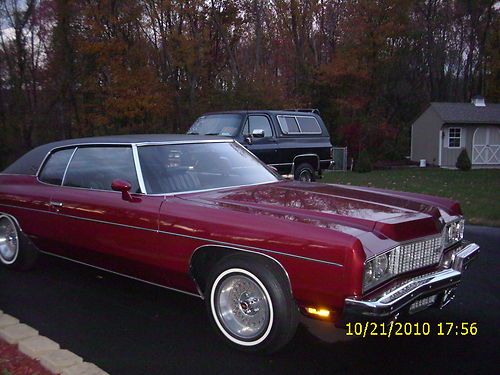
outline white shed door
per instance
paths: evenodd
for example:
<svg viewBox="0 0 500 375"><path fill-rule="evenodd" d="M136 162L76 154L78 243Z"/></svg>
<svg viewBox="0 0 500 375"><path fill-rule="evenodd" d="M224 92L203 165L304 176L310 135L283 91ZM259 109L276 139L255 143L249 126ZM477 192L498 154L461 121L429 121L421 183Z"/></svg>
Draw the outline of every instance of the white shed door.
<svg viewBox="0 0 500 375"><path fill-rule="evenodd" d="M486 165L491 164L500 164L500 128L496 127L480 127L474 132L473 141L472 164L482 164Z"/></svg>

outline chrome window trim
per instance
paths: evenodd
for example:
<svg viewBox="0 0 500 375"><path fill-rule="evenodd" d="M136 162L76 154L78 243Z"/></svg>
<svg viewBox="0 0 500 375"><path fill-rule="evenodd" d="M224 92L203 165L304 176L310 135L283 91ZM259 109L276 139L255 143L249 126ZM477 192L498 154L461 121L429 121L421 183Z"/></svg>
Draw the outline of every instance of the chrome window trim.
<svg viewBox="0 0 500 375"><path fill-rule="evenodd" d="M152 194L147 194L147 196L162 196L166 197L182 195L187 194L197 193L201 193L219 190L230 189L238 188L243 187L257 186L267 184L276 183L281 181L278 180L276 181L270 181L258 183L242 185L229 186L225 187L219 187L199 190L195 190L179 192L164 193Z"/></svg>
<svg viewBox="0 0 500 375"><path fill-rule="evenodd" d="M278 115L276 116L278 121L279 126L282 133L282 134L287 135L314 135L323 134L323 130L315 116L301 115L291 115L285 114L287 115ZM319 131L313 132L303 132L301 128L300 124L298 120L300 118L310 118L314 119L315 122L318 127ZM286 117L290 117L295 118L296 121L300 132L285 132L281 123L280 119L284 118Z"/></svg>
<svg viewBox="0 0 500 375"><path fill-rule="evenodd" d="M173 141L165 141L157 142L153 141L149 142L150 141L142 142L135 142L131 143L134 144L138 147L148 146L167 145L186 144L209 143L231 143L235 142L235 140L230 138L226 139L217 139L209 140L211 139L203 140L195 140Z"/></svg>
<svg viewBox="0 0 500 375"><path fill-rule="evenodd" d="M75 147L69 159L64 172L63 177L61 181L61 185L59 186L64 186L64 184L67 172L73 158L75 154L78 149L78 147Z"/></svg>
<svg viewBox="0 0 500 375"><path fill-rule="evenodd" d="M198 237L179 233L171 232L148 228L134 226L101 220L85 218L76 216L59 213L31 208L8 205L0 203L0 206L21 209L66 217L78 220L88 221L98 223L111 225L128 228L152 232L186 238L189 238L202 241L208 241L207 245L216 244L234 246L247 249L260 251L294 258L303 260L316 262L343 268L343 264L334 262L311 258L293 254L267 249L244 245L221 241L202 237Z"/></svg>
<svg viewBox="0 0 500 375"><path fill-rule="evenodd" d="M48 184L39 179L39 175L48 158L51 154L61 150L75 147L75 153L77 148L82 147L92 147L119 146L132 147L134 158L134 163L138 163L135 167L141 193L133 193L133 195L156 196L165 196L163 197L185 194L189 194L199 192L205 192L224 189L252 186L256 186L280 181L280 177L250 151L239 143L233 139L224 139L220 140L167 141L161 142L135 142L126 143L99 142L93 143L91 142L70 144L53 148L45 156L36 174L36 178L39 183L51 186L59 186L64 188L81 189L89 191L94 191L113 192L112 190L90 189L86 188L65 186L63 184L59 185ZM196 144L198 143L236 143L241 147L277 178L275 181L270 181L253 184L248 184L214 188L181 192L148 194L145 187L144 179L140 165L140 161L138 157L138 147L156 146L182 144ZM134 153L134 147L137 151L137 162ZM67 169L70 164L68 161Z"/></svg>
<svg viewBox="0 0 500 375"><path fill-rule="evenodd" d="M187 191L166 193L148 194L146 195L151 196L162 196L166 197L186 194L207 192L211 191L244 187L255 186L273 183L281 181L279 174L278 174L272 170L264 163L249 150L234 139L228 140L215 140L219 143L236 143L245 151L255 160L260 164L266 168L266 170L276 177L276 180L272 181L268 181L251 184L247 184L230 186L218 187L206 189L202 189ZM196 143L214 143L210 140L207 142L204 141L200 142L193 142ZM170 145L161 143L162 144L153 144L157 146L160 145ZM146 145L137 145L137 147L143 147ZM194 143L192 142L188 142L189 144ZM146 146L150 145L149 142Z"/></svg>
<svg viewBox="0 0 500 375"><path fill-rule="evenodd" d="M137 144L133 144L132 147L134 163L136 171L136 176L137 176L140 189L143 194L147 195L147 191L145 185L144 179L140 162L138 153Z"/></svg>

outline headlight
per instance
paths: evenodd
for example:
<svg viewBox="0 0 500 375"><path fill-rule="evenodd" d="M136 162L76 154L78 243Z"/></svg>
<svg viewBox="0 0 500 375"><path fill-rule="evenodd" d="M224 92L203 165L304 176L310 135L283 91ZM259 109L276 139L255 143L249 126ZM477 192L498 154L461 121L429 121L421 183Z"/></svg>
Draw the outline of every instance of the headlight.
<svg viewBox="0 0 500 375"><path fill-rule="evenodd" d="M455 221L447 224L445 230L445 247L447 247L461 241L463 238L465 222L464 219L460 219L462 220Z"/></svg>
<svg viewBox="0 0 500 375"><path fill-rule="evenodd" d="M394 252L390 252L377 256L369 261L365 263L365 266L363 282L363 290L367 290L376 285L388 279L393 276L393 274L390 266L391 262L390 258Z"/></svg>

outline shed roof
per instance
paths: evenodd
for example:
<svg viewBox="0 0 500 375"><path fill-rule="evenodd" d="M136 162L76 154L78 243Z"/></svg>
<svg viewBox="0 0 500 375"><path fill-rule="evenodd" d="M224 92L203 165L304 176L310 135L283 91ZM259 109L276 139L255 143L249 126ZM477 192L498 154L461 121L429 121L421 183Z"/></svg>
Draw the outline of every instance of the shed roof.
<svg viewBox="0 0 500 375"><path fill-rule="evenodd" d="M485 124L500 124L500 104L487 104L483 107L475 105L471 103L434 102L429 106L432 107L444 123L461 123L465 124L467 123L476 124L480 123Z"/></svg>

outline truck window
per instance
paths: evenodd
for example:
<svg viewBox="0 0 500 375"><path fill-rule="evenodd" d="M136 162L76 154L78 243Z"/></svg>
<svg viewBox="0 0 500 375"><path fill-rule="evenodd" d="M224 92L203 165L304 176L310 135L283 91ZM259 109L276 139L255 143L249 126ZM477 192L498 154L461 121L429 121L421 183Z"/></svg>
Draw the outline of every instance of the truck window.
<svg viewBox="0 0 500 375"><path fill-rule="evenodd" d="M253 115L249 116L245 125L245 135L252 135L253 131L258 129L264 131L264 137L272 137L273 135L272 129L269 120L266 116L262 115Z"/></svg>

